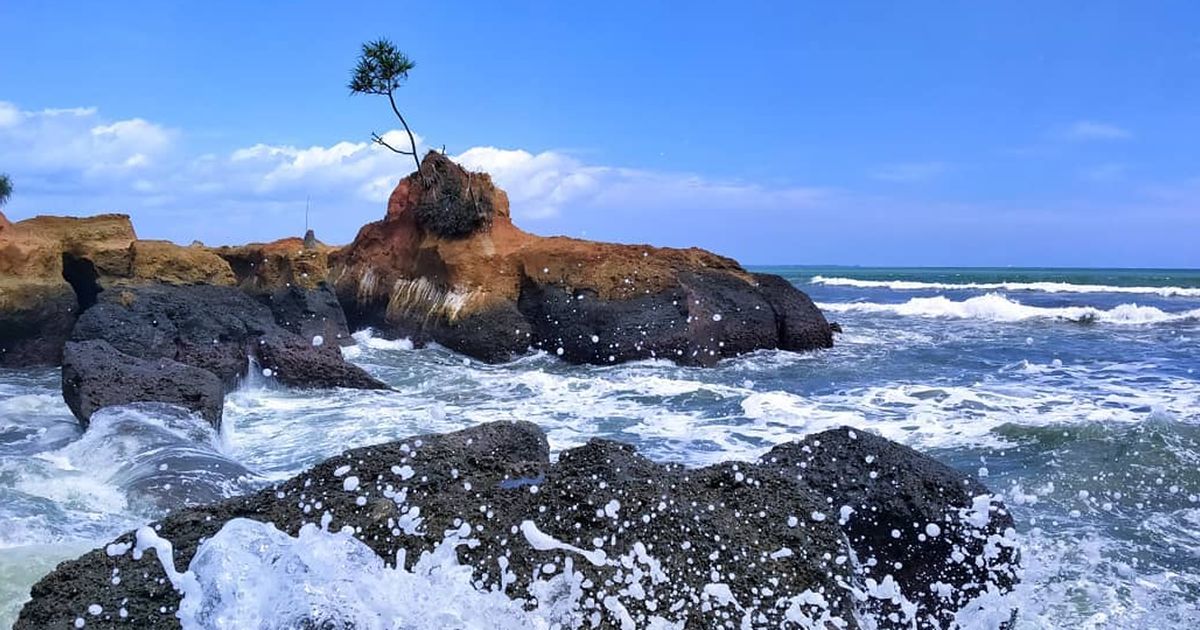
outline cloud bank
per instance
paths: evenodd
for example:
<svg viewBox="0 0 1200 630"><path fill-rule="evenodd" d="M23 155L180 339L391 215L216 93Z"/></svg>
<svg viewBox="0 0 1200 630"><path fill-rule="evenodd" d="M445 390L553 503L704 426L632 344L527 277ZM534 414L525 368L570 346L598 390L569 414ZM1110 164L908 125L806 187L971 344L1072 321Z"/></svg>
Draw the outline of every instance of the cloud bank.
<svg viewBox="0 0 1200 630"><path fill-rule="evenodd" d="M360 224L382 217L383 205L399 178L409 171L410 161L368 141L341 141L328 146L249 145L228 152L196 155L188 151L186 134L143 119L109 120L94 108L23 111L12 103L0 102L0 162L12 175L18 191L8 212L15 218L41 213L88 214L107 211L128 212L144 236L226 242L275 238L294 233L306 203L312 202L314 219L330 241L348 241ZM793 187L772 188L741 182L716 181L691 174L659 172L589 164L565 152L475 147L452 157L469 169L487 171L509 194L514 217L536 229L537 221L620 206L647 212L698 211L735 208L742 211L811 209L831 193L822 189ZM403 131L391 130L383 138L397 147L408 143Z"/></svg>

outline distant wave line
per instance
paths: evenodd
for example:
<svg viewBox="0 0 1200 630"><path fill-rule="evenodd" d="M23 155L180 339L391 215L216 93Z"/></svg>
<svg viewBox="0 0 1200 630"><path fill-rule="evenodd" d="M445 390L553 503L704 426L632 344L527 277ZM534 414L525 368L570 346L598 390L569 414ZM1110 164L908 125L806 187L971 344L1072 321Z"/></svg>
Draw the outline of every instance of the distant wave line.
<svg viewBox="0 0 1200 630"><path fill-rule="evenodd" d="M1132 304L1121 304L1107 310L1089 306L1061 307L1039 307L1022 304L997 293L989 293L960 301L954 301L942 296L911 299L905 303L889 304L862 302L836 303L819 303L818 307L827 312L841 312L887 313L904 316L935 318L974 319L1008 322L1036 319L1055 319L1084 323L1099 322L1115 324L1150 324L1185 321L1200 321L1200 308L1181 312L1166 312L1155 307Z"/></svg>
<svg viewBox="0 0 1200 630"><path fill-rule="evenodd" d="M810 283L831 286L846 286L862 288L885 288L898 291L915 290L969 290L1046 292L1053 293L1119 293L1157 295L1163 297L1200 297L1200 288L1167 286L1161 287L1098 285L1094 284L1078 284L1062 282L1006 282L984 283L952 283L899 280L864 280L840 277L827 277L818 275L811 278Z"/></svg>

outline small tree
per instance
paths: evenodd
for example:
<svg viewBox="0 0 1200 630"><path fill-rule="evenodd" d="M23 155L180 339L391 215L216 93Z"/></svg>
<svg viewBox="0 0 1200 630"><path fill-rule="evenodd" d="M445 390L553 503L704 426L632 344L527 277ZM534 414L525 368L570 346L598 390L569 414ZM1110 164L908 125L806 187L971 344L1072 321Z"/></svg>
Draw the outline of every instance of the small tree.
<svg viewBox="0 0 1200 630"><path fill-rule="evenodd" d="M11 180L7 174L0 174L0 206L4 206L7 202L11 195L12 189Z"/></svg>
<svg viewBox="0 0 1200 630"><path fill-rule="evenodd" d="M372 132L372 138L374 142L389 149L395 153L412 156L417 168L417 172L421 174L421 165L417 155L415 139L404 117L399 110L395 101L394 92L408 76L409 71L416 67L414 63L389 40L381 38L364 44L348 86L352 94L386 95L394 113L400 121L408 135L411 151L405 151L391 146L379 134Z"/></svg>

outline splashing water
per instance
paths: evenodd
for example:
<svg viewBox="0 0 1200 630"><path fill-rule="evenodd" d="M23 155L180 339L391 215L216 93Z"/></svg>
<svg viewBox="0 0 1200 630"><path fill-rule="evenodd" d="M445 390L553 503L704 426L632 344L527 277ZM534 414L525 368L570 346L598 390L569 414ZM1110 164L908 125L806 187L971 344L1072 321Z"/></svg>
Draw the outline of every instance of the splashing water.
<svg viewBox="0 0 1200 630"><path fill-rule="evenodd" d="M615 366L571 366L539 353L502 366L485 365L436 347L413 351L412 344L360 332L346 354L396 391L298 391L275 387L269 378L254 378L227 398L222 436L178 412L150 407L108 409L83 433L61 401L57 371L0 371L0 608L0 625L13 619L32 582L57 562L144 524L173 501L237 494L294 474L345 449L500 419L534 420L546 430L555 454L598 435L630 442L652 458L696 465L755 457L773 445L844 423L900 441L981 478L1013 509L1025 562L1024 581L1013 593L982 600L959 616L964 628L996 627L995 610L1016 604L1019 628L1191 628L1200 610L1200 321L1179 315L1200 309L1200 279L1087 275L1076 280L1064 271L1052 281L1101 289L1061 290L913 287L809 283L816 271L784 270L846 329L831 351L802 355L766 350L700 370L657 361ZM457 610L454 601L468 601L514 628L574 619L568 583L541 586L554 606L533 614L517 612L508 597L476 592L445 557L404 573L391 569L347 570L377 561L358 557L350 536L314 529L292 539L280 533L235 528L210 542L209 563L187 566L218 598L204 605L251 616L268 612L228 597L236 567L218 562L225 555L254 567L244 579L274 594L259 605L304 604L304 584L341 614L370 609L389 611L393 601L421 601L418 613L470 627L472 610ZM903 281L949 284L1044 281L1046 274L997 278L911 272ZM940 316L904 305L942 296L924 305L976 311ZM271 565L253 550L258 540L283 564ZM1112 286L1175 288L1169 291L1107 291ZM1013 304L1032 311L1029 317L1004 315ZM862 272L863 281L891 282L879 272ZM1121 309L1135 292L1139 310ZM433 584L455 598L436 599ZM825 277L854 275L839 269Z"/></svg>

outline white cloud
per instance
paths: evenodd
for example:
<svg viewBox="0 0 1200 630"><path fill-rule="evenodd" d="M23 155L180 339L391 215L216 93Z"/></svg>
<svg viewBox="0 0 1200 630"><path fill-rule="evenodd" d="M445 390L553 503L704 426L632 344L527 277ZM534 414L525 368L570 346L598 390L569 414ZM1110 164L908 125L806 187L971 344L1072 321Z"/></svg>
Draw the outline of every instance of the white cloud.
<svg viewBox="0 0 1200 630"><path fill-rule="evenodd" d="M924 162L910 162L887 164L877 168L870 174L873 178L883 181L898 183L913 183L931 180L945 173L949 168L948 164L938 161L928 161Z"/></svg>
<svg viewBox="0 0 1200 630"><path fill-rule="evenodd" d="M0 158L7 164L19 165L22 170L40 175L64 171L77 173L82 177L111 174L115 171L131 171L147 168L172 149L176 133L162 126L137 118L112 122L102 121L94 108L52 109L37 111L22 111L13 104L0 102Z"/></svg>
<svg viewBox="0 0 1200 630"><path fill-rule="evenodd" d="M570 155L554 151L533 154L523 150L511 150L477 146L453 158L469 169L485 171L507 192L516 218L534 219L556 216L567 210L603 207L641 208L650 211L658 209L707 210L795 210L811 207L833 193L825 189L797 187L770 188L741 182L721 182L685 173L660 172L586 164Z"/></svg>
<svg viewBox="0 0 1200 630"><path fill-rule="evenodd" d="M1081 120L1075 122L1066 129L1065 136L1068 140L1079 141L1104 140L1121 140L1130 139L1134 136L1131 131L1112 124L1086 120Z"/></svg>
<svg viewBox="0 0 1200 630"><path fill-rule="evenodd" d="M144 233L164 236L158 226L170 228L165 235L177 239L208 238L217 227L250 226L252 233L241 238L275 238L295 231L279 224L293 221L310 197L336 231L330 239L348 239L359 225L382 216L384 203L398 181L411 170L411 157L398 155L365 139L306 147L254 144L219 154L189 155L178 132L139 118L108 121L94 108L23 111L13 104L0 102L0 162L11 172L19 190L10 207L19 213L89 213L117 211L130 213ZM469 169L486 171L508 192L514 217L521 223L601 209L628 209L640 212L726 210L795 210L811 207L831 194L819 188L771 187L748 183L719 181L685 173L659 172L590 164L565 152L474 147L452 157ZM409 144L405 132L392 129L383 138L395 147ZM188 229L203 233L180 236ZM418 136L418 152L426 150Z"/></svg>

